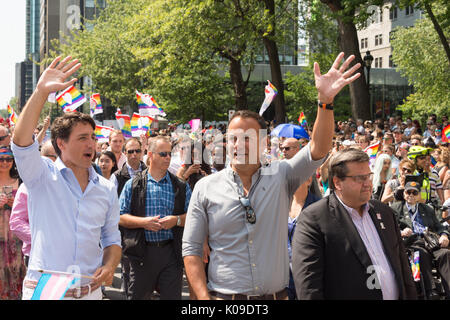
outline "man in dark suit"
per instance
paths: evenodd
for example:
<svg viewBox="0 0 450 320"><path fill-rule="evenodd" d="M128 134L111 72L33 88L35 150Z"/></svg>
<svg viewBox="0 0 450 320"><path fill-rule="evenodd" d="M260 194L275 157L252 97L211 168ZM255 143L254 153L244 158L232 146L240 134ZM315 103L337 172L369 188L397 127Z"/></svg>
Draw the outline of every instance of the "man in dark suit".
<svg viewBox="0 0 450 320"><path fill-rule="evenodd" d="M423 277L426 297L432 299L440 297L432 291L435 287L432 276L432 261L434 258L437 262L437 269L441 277L442 284L446 293L447 299L450 299L450 251L448 250L449 240L449 233L445 226L440 223L437 218L433 208L426 204L417 202L420 198L420 186L418 182L410 181L405 185L404 194L404 201L395 202L392 207L395 213L401 231L401 235L405 240L407 247L415 251L419 251L419 260L420 270ZM425 227L439 235L439 242L440 248L430 252L426 249L424 239L418 235L425 231Z"/></svg>
<svg viewBox="0 0 450 320"><path fill-rule="evenodd" d="M303 211L299 218L293 239L293 259L292 268L298 299L362 299L366 300L379 299L416 299L417 295L410 267L393 211L386 205L377 200L371 200L372 180L373 175L369 167L369 158L366 153L356 149L349 149L335 153L330 161L329 168L330 187L334 192L329 196L313 204Z"/></svg>

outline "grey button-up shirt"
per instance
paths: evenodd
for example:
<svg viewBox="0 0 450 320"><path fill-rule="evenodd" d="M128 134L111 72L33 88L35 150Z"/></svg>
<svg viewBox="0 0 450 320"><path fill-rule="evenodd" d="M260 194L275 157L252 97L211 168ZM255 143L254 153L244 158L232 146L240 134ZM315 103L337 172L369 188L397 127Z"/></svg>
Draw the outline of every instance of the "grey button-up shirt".
<svg viewBox="0 0 450 320"><path fill-rule="evenodd" d="M208 275L208 289L226 294L236 293L261 295L278 292L289 285L289 262L287 245L289 208L294 194L300 184L309 178L324 160L312 161L309 143L291 159L272 162L269 166L259 168L252 178L252 185L248 195L252 206L256 214L256 224L251 224L246 221L244 208L239 201L239 184L241 184L239 177L230 167L201 179L195 186L188 209L183 238L183 256L202 256L202 245L207 235L211 251Z"/></svg>

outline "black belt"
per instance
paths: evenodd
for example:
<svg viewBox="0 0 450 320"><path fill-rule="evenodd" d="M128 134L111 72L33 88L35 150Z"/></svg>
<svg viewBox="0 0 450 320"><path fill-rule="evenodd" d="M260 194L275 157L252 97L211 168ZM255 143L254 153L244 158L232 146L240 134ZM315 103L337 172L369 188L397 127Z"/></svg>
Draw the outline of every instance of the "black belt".
<svg viewBox="0 0 450 320"><path fill-rule="evenodd" d="M284 300L288 295L288 293L286 289L284 289L274 294L256 295L234 294L224 294L214 291L210 291L210 295L226 300Z"/></svg>
<svg viewBox="0 0 450 320"><path fill-rule="evenodd" d="M170 240L158 241L151 241L147 242L147 245L150 246L163 247L173 242L173 239L168 239Z"/></svg>

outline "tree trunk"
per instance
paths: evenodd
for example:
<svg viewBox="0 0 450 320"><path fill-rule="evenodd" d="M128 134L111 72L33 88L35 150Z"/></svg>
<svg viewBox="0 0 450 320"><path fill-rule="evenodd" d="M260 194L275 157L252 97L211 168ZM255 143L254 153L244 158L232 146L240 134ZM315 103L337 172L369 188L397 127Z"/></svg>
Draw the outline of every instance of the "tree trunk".
<svg viewBox="0 0 450 320"><path fill-rule="evenodd" d="M436 18L429 3L425 1L424 4L426 11L430 18L442 44L446 53L449 64L450 64L450 46L443 31Z"/></svg>
<svg viewBox="0 0 450 320"><path fill-rule="evenodd" d="M284 90L284 86L281 69L277 45L275 41L271 39L275 34L276 30L275 19L272 19L271 24L272 24L272 28L268 35L269 36L263 36L263 42L267 51L269 58L271 72L272 82L278 91L277 95L272 102L275 104L275 120L276 124L280 124L285 122L286 113L285 108ZM275 14L275 5L274 0L265 0L265 6L272 18Z"/></svg>
<svg viewBox="0 0 450 320"><path fill-rule="evenodd" d="M241 68L241 61L234 58L230 56L228 56L230 63L230 75L232 84L234 89L235 99L235 106L237 110L241 110L248 109L248 104L246 92L246 84L243 79Z"/></svg>
<svg viewBox="0 0 450 320"><path fill-rule="evenodd" d="M345 59L349 56L353 54L355 58L351 65L351 66L357 63L361 63L361 68L357 71L362 74L359 78L349 85L351 101L351 105L352 115L355 120L359 118L364 120L371 119L371 113L369 97L369 87L366 81L364 70L364 65L359 48L359 43L357 35L357 31L354 23L344 22L342 19L338 18L339 38L339 49L345 53Z"/></svg>

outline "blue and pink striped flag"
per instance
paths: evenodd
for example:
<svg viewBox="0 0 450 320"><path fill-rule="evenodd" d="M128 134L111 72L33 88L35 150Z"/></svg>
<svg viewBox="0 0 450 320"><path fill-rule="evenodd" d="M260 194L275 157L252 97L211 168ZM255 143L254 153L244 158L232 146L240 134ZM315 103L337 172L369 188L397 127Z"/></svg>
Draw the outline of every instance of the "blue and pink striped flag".
<svg viewBox="0 0 450 320"><path fill-rule="evenodd" d="M75 284L81 279L73 275L63 274L43 273L40 278L32 296L30 300L62 300L64 297L68 289Z"/></svg>

